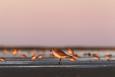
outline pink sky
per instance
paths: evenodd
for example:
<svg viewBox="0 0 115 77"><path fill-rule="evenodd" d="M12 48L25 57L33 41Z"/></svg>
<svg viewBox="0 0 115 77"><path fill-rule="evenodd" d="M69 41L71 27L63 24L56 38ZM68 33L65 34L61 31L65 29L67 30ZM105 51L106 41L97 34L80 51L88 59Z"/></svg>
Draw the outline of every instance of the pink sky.
<svg viewBox="0 0 115 77"><path fill-rule="evenodd" d="M47 46L115 46L115 0L0 0L0 45L28 45Z"/></svg>

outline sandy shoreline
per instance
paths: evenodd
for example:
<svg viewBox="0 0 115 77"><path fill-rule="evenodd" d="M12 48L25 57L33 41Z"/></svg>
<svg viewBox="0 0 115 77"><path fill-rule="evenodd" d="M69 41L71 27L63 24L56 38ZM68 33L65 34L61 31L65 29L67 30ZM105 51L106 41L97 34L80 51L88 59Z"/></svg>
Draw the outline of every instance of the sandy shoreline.
<svg viewBox="0 0 115 77"><path fill-rule="evenodd" d="M0 68L0 77L10 77L8 76L13 77L115 77L115 72L114 74L115 70L115 66L113 69L113 67L101 68L70 68L60 67L62 68L54 67L50 68L48 67L42 68L44 67L40 67L32 68L34 67L28 68L29 67L25 68L21 67L23 68L18 68L14 67L16 68Z"/></svg>

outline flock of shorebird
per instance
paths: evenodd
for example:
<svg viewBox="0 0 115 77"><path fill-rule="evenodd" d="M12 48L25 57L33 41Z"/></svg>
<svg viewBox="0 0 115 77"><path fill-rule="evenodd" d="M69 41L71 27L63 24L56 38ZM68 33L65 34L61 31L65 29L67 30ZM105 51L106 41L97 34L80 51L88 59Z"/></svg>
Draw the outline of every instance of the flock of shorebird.
<svg viewBox="0 0 115 77"><path fill-rule="evenodd" d="M61 64L61 60L67 58L71 61L74 62L75 61L79 58L81 57L73 51L75 50L70 49L72 48L67 48L67 53L66 53L63 51L59 49L53 48L53 49L49 51L51 51L53 56L59 59L59 64ZM90 57L92 57L97 61L101 60L100 59L100 57L98 53L86 53L83 55ZM112 57L112 54L108 53L104 56L106 61L110 61Z"/></svg>
<svg viewBox="0 0 115 77"><path fill-rule="evenodd" d="M50 48L50 52L53 57L59 59L59 64L63 63L62 62L62 59L67 59L72 62L73 62L77 61L78 57L79 59L80 57L77 53L76 54L74 50L70 48L66 48L66 51L64 51L61 49L56 48L52 48L51 50ZM32 52L31 55L32 53L31 59L32 61L36 61L36 60L44 58L46 56L35 54L37 53ZM100 60L100 58L99 54L95 53L92 53L88 52L90 53L85 53L84 56L92 57L96 60L98 60L96 61ZM112 55L108 53L108 54L105 55L105 59L108 61L111 60ZM12 50L12 55L16 56L18 54L18 50L17 49L13 49L15 50ZM21 57L26 58L27 58L27 55L23 54L22 53ZM1 59L0 57L0 62L6 61L4 60L6 59L2 57ZM9 52L6 50L4 50L4 53L6 54Z"/></svg>

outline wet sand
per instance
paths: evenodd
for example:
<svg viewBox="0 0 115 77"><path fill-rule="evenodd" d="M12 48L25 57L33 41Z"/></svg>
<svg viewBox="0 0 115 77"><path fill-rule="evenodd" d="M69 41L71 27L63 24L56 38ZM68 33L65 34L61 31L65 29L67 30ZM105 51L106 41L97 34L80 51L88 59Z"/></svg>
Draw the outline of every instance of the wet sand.
<svg viewBox="0 0 115 77"><path fill-rule="evenodd" d="M0 77L115 77L115 61L81 61L71 62L67 60L63 60L61 65L58 64L59 61L55 59L50 59L46 60L42 60L33 62L31 61L27 61L27 63L25 59L25 61L9 61L1 63L0 64Z"/></svg>
<svg viewBox="0 0 115 77"><path fill-rule="evenodd" d="M14 67L7 68L9 67L5 68L3 67L2 69L0 66L0 77L115 77L115 67L108 67L104 68L106 67L92 68L83 68L67 67L34 67L36 68L28 67L22 67L18 68Z"/></svg>

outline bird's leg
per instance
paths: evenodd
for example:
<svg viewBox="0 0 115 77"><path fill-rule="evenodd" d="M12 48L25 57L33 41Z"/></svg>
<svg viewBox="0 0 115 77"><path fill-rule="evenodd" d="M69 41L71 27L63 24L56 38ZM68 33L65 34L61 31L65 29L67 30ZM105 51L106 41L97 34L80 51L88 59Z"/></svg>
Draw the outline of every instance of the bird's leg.
<svg viewBox="0 0 115 77"><path fill-rule="evenodd" d="M62 61L61 57L59 60L59 64L61 64L61 59Z"/></svg>

